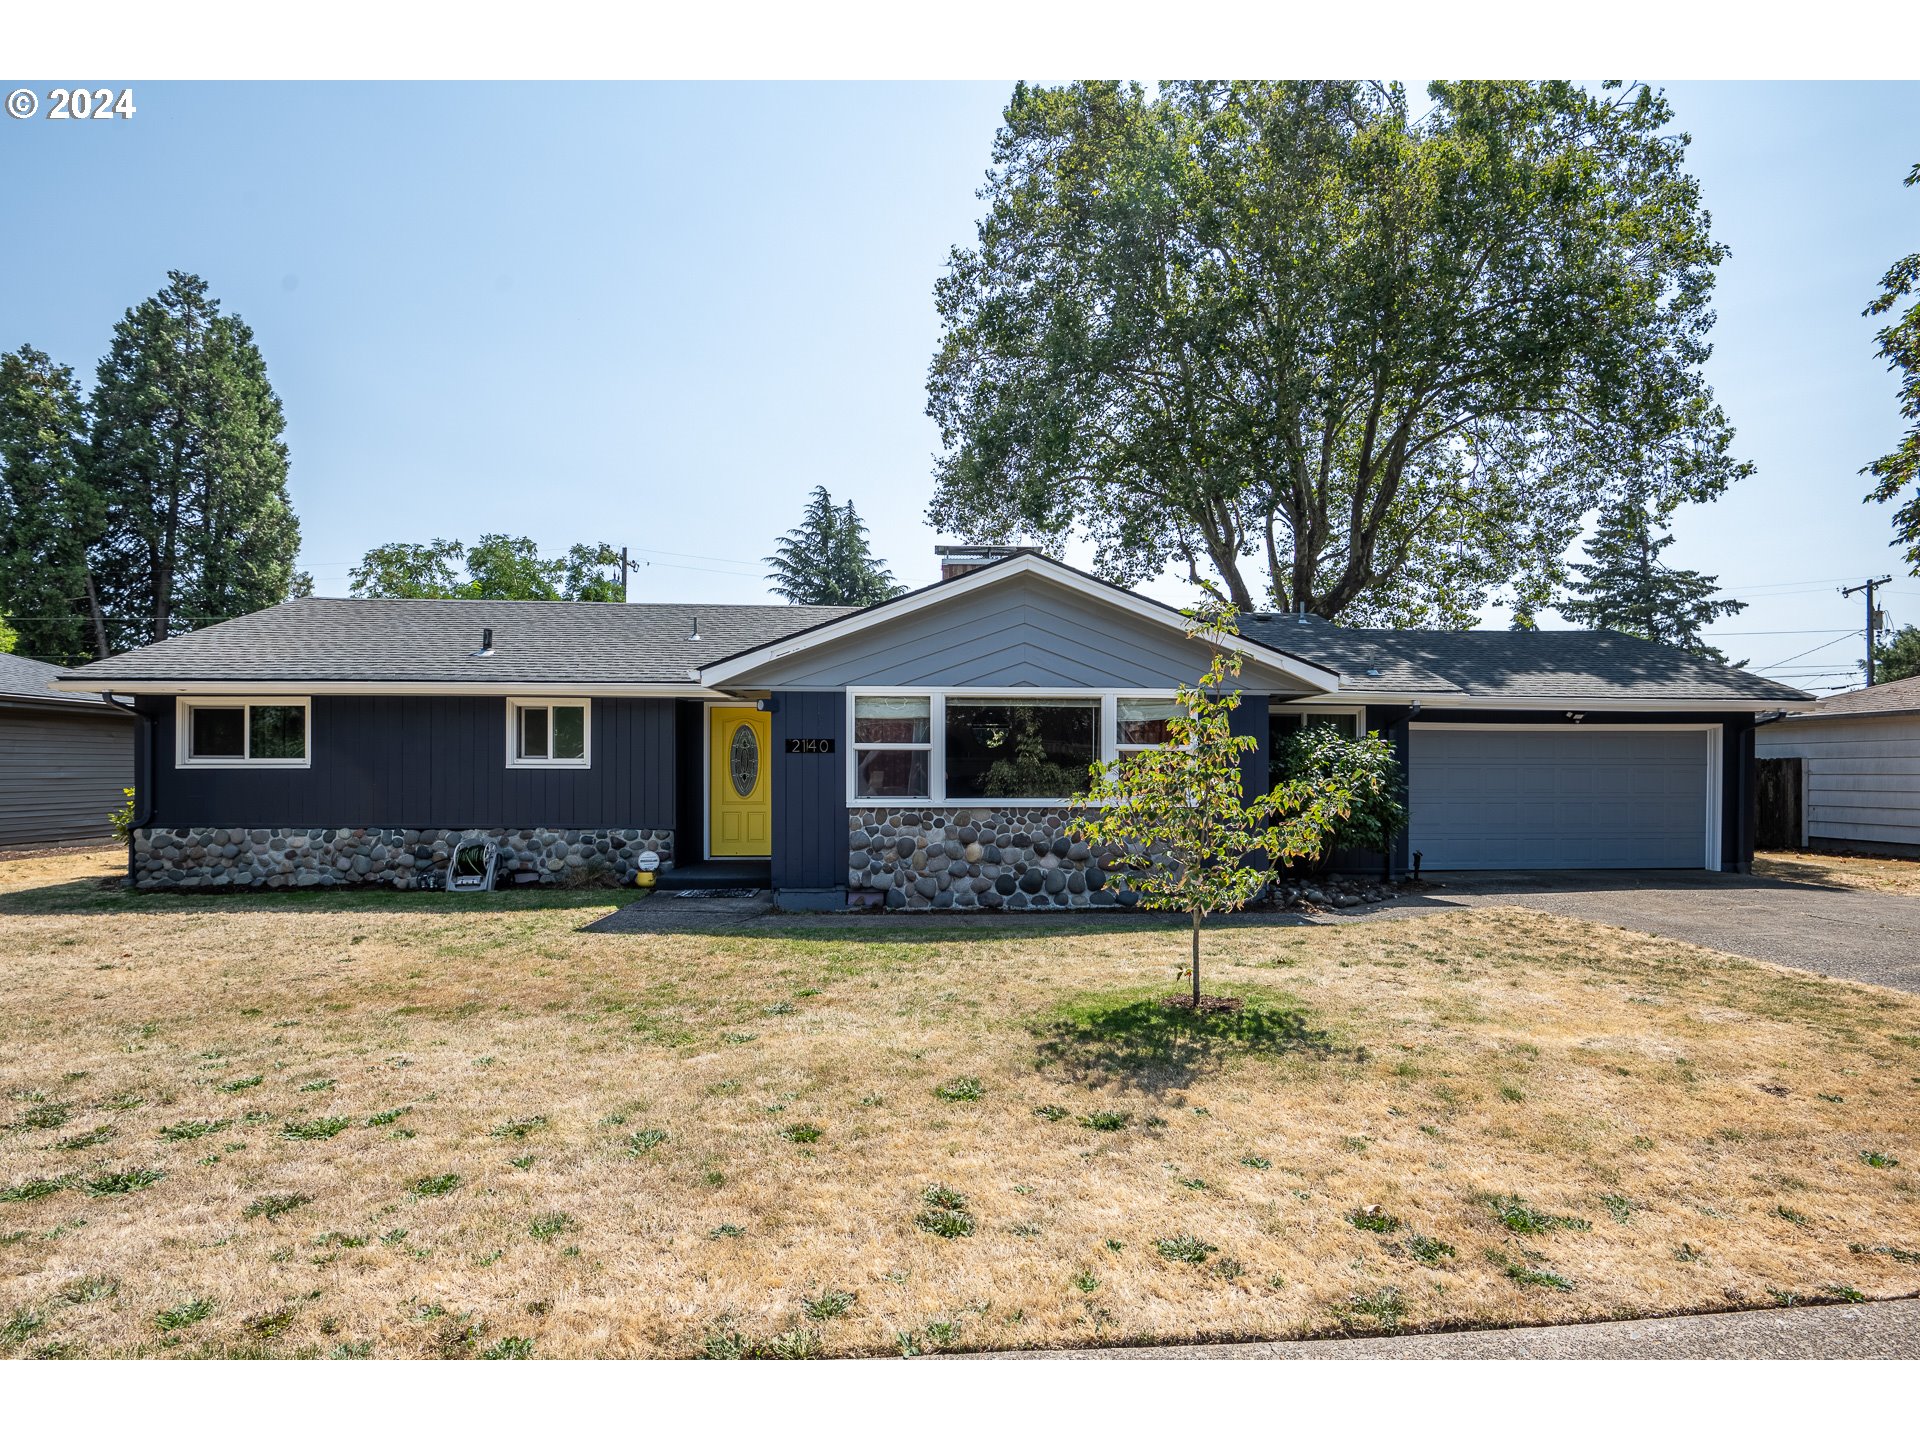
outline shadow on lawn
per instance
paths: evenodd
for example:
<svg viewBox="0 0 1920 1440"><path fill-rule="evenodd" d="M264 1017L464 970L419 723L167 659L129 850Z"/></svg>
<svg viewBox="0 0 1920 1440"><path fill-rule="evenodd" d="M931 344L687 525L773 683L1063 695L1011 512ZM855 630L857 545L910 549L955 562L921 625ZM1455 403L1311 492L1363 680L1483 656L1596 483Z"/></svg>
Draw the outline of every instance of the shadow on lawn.
<svg viewBox="0 0 1920 1440"><path fill-rule="evenodd" d="M1227 1013L1201 1012L1162 1004L1161 994L1097 998L1075 1004L1035 1026L1041 1067L1057 1066L1075 1081L1114 1081L1148 1092L1179 1089L1237 1057L1275 1059L1291 1055L1320 1061L1342 1055L1329 1032L1311 1024L1305 1009L1264 1003L1248 996L1242 1009Z"/></svg>
<svg viewBox="0 0 1920 1440"><path fill-rule="evenodd" d="M243 913L297 911L384 914L506 913L587 908L604 910L630 898L626 893L603 888L538 887L464 895L435 891L402 892L388 889L336 887L237 890L216 888L173 891L141 891L128 888L119 877L90 878L0 892L0 916L130 914Z"/></svg>

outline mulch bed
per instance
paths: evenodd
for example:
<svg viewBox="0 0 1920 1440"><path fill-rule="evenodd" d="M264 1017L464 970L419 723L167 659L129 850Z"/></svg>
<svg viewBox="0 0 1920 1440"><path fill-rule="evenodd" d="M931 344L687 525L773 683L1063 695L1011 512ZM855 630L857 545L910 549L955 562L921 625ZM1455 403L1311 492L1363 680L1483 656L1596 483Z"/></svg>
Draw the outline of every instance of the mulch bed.
<svg viewBox="0 0 1920 1440"><path fill-rule="evenodd" d="M1174 1009L1196 1010L1200 1013L1231 1013L1240 1010L1245 1002L1241 998L1202 994L1196 1008L1192 995L1172 995L1163 997L1159 1003L1165 1008Z"/></svg>

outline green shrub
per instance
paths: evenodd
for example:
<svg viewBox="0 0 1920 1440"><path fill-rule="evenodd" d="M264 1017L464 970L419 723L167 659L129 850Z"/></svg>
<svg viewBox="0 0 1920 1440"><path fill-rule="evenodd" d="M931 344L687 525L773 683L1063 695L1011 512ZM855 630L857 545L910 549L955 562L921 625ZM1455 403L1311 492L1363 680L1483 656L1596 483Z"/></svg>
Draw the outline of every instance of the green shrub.
<svg viewBox="0 0 1920 1440"><path fill-rule="evenodd" d="M1354 740L1329 725L1307 723L1272 747L1270 782L1276 786L1288 781L1311 780L1329 792L1348 796L1348 814L1333 821L1327 833L1322 858L1340 849L1361 849L1384 853L1407 824L1404 776L1390 742L1372 733Z"/></svg>

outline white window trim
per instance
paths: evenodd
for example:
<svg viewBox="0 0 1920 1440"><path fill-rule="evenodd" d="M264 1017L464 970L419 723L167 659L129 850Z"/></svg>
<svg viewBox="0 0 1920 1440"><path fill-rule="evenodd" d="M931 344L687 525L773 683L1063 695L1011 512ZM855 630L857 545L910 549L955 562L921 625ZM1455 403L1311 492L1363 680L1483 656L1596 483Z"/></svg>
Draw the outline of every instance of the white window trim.
<svg viewBox="0 0 1920 1440"><path fill-rule="evenodd" d="M1368 733L1366 722L1366 710L1364 706L1342 706L1275 704L1269 707L1269 715L1330 716L1351 717L1355 723L1356 738L1363 737Z"/></svg>
<svg viewBox="0 0 1920 1440"><path fill-rule="evenodd" d="M548 769L589 769L592 763L593 728L591 699L583 696L523 696L506 697L505 726L505 754L507 768ZM522 758L518 755L519 711L523 708L542 708L550 711L557 706L578 706L583 708L584 755L579 759ZM549 749L552 743L552 721L549 713L548 729Z"/></svg>
<svg viewBox="0 0 1920 1440"><path fill-rule="evenodd" d="M866 686L848 688L845 693L848 762L845 768L847 801L850 808L882 808L917 805L959 806L971 809L1066 804L1071 796L966 798L948 796L945 786L945 706L948 700L1064 700L1098 704L1099 763L1112 765L1122 753L1116 742L1117 701L1122 698L1172 700L1179 696L1176 689L1030 689L1019 687L950 687ZM863 697L927 698L930 702L930 740L925 744L899 742L862 745L854 743L856 699ZM864 796L858 793L858 751L872 749L929 750L928 772L930 793L916 796ZM1155 747L1125 747L1128 753Z"/></svg>
<svg viewBox="0 0 1920 1440"><path fill-rule="evenodd" d="M268 695L248 694L229 696L200 695L176 697L175 718L176 748L175 765L181 769L288 769L311 768L313 707L309 696L297 695ZM304 717L303 756L299 758L197 757L191 753L191 710L199 708L238 708L243 710L243 748L251 750L250 707L300 706Z"/></svg>

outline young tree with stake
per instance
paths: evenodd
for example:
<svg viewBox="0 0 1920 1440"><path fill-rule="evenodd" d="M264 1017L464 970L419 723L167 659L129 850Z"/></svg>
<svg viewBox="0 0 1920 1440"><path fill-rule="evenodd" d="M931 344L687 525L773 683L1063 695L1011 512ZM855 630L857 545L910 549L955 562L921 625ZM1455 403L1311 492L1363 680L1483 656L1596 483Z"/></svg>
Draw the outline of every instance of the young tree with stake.
<svg viewBox="0 0 1920 1440"><path fill-rule="evenodd" d="M1200 975L1202 927L1210 915L1242 909L1270 879L1258 859L1281 862L1318 857L1333 829L1349 812L1351 797L1339 782L1320 775L1289 779L1251 800L1245 796L1241 759L1259 748L1255 736L1234 734L1230 717L1242 701L1239 690L1228 686L1240 676L1243 660L1226 642L1238 632L1232 608L1217 606L1190 613L1189 633L1213 643L1210 669L1192 686L1180 688L1165 743L1092 768L1093 786L1073 801L1080 810L1070 828L1092 845L1116 847L1121 853L1110 868L1131 870L1130 884L1146 909L1185 912L1191 920L1191 995L1180 1003L1206 1009Z"/></svg>

